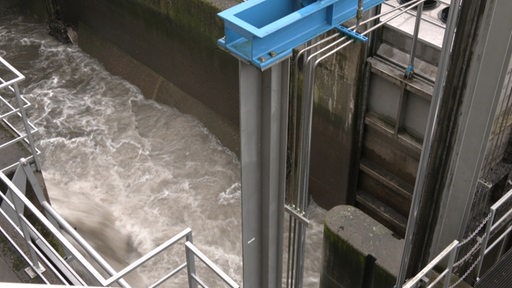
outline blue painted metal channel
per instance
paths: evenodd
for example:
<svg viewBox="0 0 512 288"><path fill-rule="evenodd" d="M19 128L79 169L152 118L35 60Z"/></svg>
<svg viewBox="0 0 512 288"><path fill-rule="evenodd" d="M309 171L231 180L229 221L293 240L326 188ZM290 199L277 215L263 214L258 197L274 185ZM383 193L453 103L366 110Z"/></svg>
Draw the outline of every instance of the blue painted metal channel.
<svg viewBox="0 0 512 288"><path fill-rule="evenodd" d="M357 13L358 5L358 0L320 0L316 1L272 0L249 0L219 13L219 17L224 20L225 37L218 41L219 46L227 50L240 59L248 62L262 69L266 68L290 55L294 48L334 28L339 28L341 24L355 17ZM364 11L382 3L385 0L365 0L363 4Z"/></svg>

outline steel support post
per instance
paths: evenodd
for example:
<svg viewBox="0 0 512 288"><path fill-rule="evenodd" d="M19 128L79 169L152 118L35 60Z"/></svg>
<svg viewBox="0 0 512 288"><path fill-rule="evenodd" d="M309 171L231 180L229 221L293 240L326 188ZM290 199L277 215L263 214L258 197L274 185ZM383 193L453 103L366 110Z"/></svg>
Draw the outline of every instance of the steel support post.
<svg viewBox="0 0 512 288"><path fill-rule="evenodd" d="M194 278L194 275L196 275L195 260L195 258L193 252L189 250L191 249L186 248L186 255L187 271L189 288L196 288L199 286ZM187 242L193 243L192 235L190 232L186 237Z"/></svg>
<svg viewBox="0 0 512 288"><path fill-rule="evenodd" d="M443 102L443 92L453 48L454 42L454 34L457 26L461 0L455 0L450 9L447 23L443 38L443 48L436 78L429 114L426 131L415 184L406 230L404 248L399 272L397 276L396 287L401 288L407 277L408 272L414 271L417 263L411 263L411 255L413 250L415 234L418 234L416 228L421 217L420 213L421 203L425 195L425 190L428 183L427 175L434 165L431 164L432 153L434 155L434 145L436 138L435 132L441 124L437 123L440 116L439 115ZM422 262L419 258L416 262Z"/></svg>
<svg viewBox="0 0 512 288"><path fill-rule="evenodd" d="M281 287L282 275L282 253L284 204L286 169L287 125L288 114L289 70L290 61L288 57L263 71L253 66L241 61L239 65L240 97L241 154L242 176L242 226L243 256L243 280L245 288L274 287Z"/></svg>
<svg viewBox="0 0 512 288"><path fill-rule="evenodd" d="M20 113L21 113L22 120L25 130L27 139L34 161L36 168L37 171L41 171L41 165L39 161L37 151L35 147L35 143L33 137L31 127L29 124L27 115L26 114L23 102L21 98L21 95L17 84L16 82L13 86L18 105Z"/></svg>
<svg viewBox="0 0 512 288"><path fill-rule="evenodd" d="M20 228L21 223L19 222L18 213L19 213L16 209L20 208L23 215L24 204L19 198L14 196L14 192L9 188L5 194L8 199L12 203L13 207L11 207L7 201L2 201L1 206L0 204L0 209L4 211L9 218ZM26 176L21 168L22 167L18 167L15 172L12 178L12 182L19 188L24 194L26 190Z"/></svg>

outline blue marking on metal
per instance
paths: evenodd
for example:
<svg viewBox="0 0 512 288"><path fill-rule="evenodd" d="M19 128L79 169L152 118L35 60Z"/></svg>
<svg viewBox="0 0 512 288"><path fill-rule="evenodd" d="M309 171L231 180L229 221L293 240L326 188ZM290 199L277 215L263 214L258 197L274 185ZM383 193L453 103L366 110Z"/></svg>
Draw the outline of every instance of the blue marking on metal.
<svg viewBox="0 0 512 288"><path fill-rule="evenodd" d="M344 34L349 37L359 41L366 42L368 41L368 38L365 36L360 34L355 31L349 29L343 26L337 26L336 28L338 29L340 33Z"/></svg>
<svg viewBox="0 0 512 288"><path fill-rule="evenodd" d="M404 79L412 79L414 74L414 66L411 65L407 67L404 74Z"/></svg>
<svg viewBox="0 0 512 288"><path fill-rule="evenodd" d="M309 1L285 0L248 0L217 14L224 22L225 36L218 41L218 45L227 50L235 56L256 66L263 69L289 56L294 48L326 32L355 17L357 13L358 1L352 0L318 0L313 2ZM364 0L363 9L365 11L385 1L386 0Z"/></svg>

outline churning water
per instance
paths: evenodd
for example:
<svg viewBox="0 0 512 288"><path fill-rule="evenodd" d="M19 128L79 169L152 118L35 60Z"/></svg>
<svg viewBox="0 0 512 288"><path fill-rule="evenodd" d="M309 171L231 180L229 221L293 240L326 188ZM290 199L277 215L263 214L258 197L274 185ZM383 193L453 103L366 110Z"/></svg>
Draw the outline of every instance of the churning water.
<svg viewBox="0 0 512 288"><path fill-rule="evenodd" d="M240 183L240 163L236 156L226 148L196 119L177 110L145 99L137 87L118 77L109 74L101 64L75 46L62 45L48 36L44 26L13 15L1 15L0 20L0 54L28 78L21 84L22 92L35 106L29 112L30 117L39 129L38 144L42 152L43 172L52 203L59 212L118 269L126 265L187 227L193 230L194 243L214 262L238 282L242 282ZM316 207L312 215L316 222L308 229L308 236L305 287L317 287L320 259L322 210ZM138 286L161 277L184 261L184 247L164 254L137 272ZM182 276L169 282L168 287L185 287L186 278Z"/></svg>

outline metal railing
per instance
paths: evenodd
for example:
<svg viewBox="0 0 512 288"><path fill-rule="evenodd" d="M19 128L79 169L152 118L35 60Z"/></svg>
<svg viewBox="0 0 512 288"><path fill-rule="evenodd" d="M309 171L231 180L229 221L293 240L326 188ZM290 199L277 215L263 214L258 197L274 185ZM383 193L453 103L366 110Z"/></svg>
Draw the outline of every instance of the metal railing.
<svg viewBox="0 0 512 288"><path fill-rule="evenodd" d="M0 170L0 185L7 187L7 191L0 191L1 205L0 214L24 240L23 244L13 240L7 231L0 227L0 231L30 266L34 273L46 284L57 284L50 283L43 273L49 268L62 284L82 286L92 285L106 287L116 284L122 287L131 287L123 278L153 258L181 241L185 241L184 246L187 260L169 273L148 286L157 287L162 284L182 270L187 269L189 287L207 287L197 274L195 268L195 258L198 258L225 283L232 288L240 286L203 254L192 242L192 230L187 228L118 272L114 270L100 254L64 219L53 208L45 199L31 168L26 161L21 161L12 181ZM32 187L46 216L35 207L13 181L29 182ZM53 246L49 243L26 217L27 213L34 215L44 228L51 233ZM85 251L88 257L92 258L103 270L99 272L91 262L74 247L61 231L61 229L79 245L81 250ZM69 265L72 260L86 271L88 275L82 275ZM95 283L88 283L83 276L88 276L94 278ZM56 239L58 243L54 248Z"/></svg>
<svg viewBox="0 0 512 288"><path fill-rule="evenodd" d="M25 111L32 105L20 94L18 83L26 78L16 69L4 59L0 56L0 69L7 72L7 75L0 75L0 119L6 128L12 131L14 138L4 143L0 143L0 154L4 148L23 142L27 145L31 155L26 160L35 161L36 169L40 171L40 165L37 156L40 152L34 145L33 134L39 130L29 121ZM0 167L0 171L7 173L16 167L17 161L13 162L4 167ZM11 79L3 79L8 77Z"/></svg>
<svg viewBox="0 0 512 288"><path fill-rule="evenodd" d="M85 281L78 275L74 271L59 253L48 242L32 224L25 215L25 208L32 212L38 221L59 240L59 245L69 251L76 250L50 221L35 207L9 178L2 172L0 172L0 183L7 187L7 191L1 191L0 195L2 203L0 212L5 220L14 229L15 233L10 235L5 231L1 231L4 235L29 265L34 273L45 283L49 285L49 282L43 274L45 267L49 268L59 279L63 284L86 285ZM27 181L27 178L21 177L26 175L23 168L29 166L24 162L18 168L13 178L13 181ZM47 255L43 255L38 246L45 246ZM14 237L18 238L21 236L24 241L13 241ZM76 259L86 260L81 255ZM44 266L39 262L41 261L45 264ZM51 265L52 261L56 265Z"/></svg>
<svg viewBox="0 0 512 288"><path fill-rule="evenodd" d="M466 278L476 266L476 282L480 281L484 259L497 245L501 243L500 247L496 254L492 255L496 258L491 262L496 263L505 252L506 240L512 230L511 216L512 214L512 208L508 207L497 220L498 209L502 208L512 197L512 189L491 206L489 214L478 228L466 239L459 243L456 239L437 256L421 271L415 276L407 281L402 287L404 288L427 287L432 287L440 281L442 277L447 276L443 285L444 288L450 287L454 287ZM455 284L448 286L450 282L450 277L454 268L462 263L473 255L474 251L477 251L480 250L479 256L472 260L473 263L463 276L461 276ZM459 247L466 243L475 236L478 237L478 233L485 224L486 229L484 233L481 237L477 239L476 244L471 250L456 263L454 261L456 255ZM437 266L447 256L449 256L447 267L439 276L431 281L425 276ZM427 278L427 283L424 282Z"/></svg>
<svg viewBox="0 0 512 288"><path fill-rule="evenodd" d="M501 198L495 203L491 206L490 210L489 220L487 221L485 233L482 238L482 242L480 249L480 253L477 270L477 282L479 279L482 271L482 267L485 256L498 244L501 242L502 244L499 250L496 258L494 262L498 261L504 252L504 246L506 243L505 239L508 238L509 234L512 229L511 222L506 220L510 220L510 216L512 213L512 209L507 210L495 223L495 219L498 209L502 207L512 196L512 189ZM497 238L489 242L494 234ZM505 232L500 230L506 228Z"/></svg>
<svg viewBox="0 0 512 288"><path fill-rule="evenodd" d="M439 283L444 277L443 288L448 288L452 272L454 261L457 253L459 241L455 240L447 247L437 256L423 269L415 276L407 281L402 287L405 288L410 288L423 287L430 288ZM448 257L448 265L446 269L441 272L438 276L428 283L424 283L424 277L434 269L441 261L445 260L446 257ZM428 287L423 285L428 284ZM424 286L417 286L422 285Z"/></svg>

